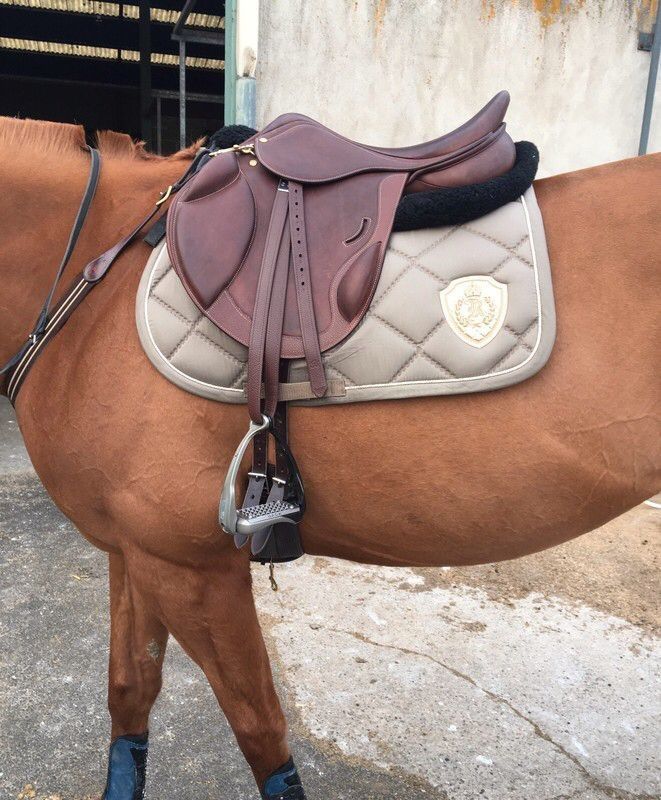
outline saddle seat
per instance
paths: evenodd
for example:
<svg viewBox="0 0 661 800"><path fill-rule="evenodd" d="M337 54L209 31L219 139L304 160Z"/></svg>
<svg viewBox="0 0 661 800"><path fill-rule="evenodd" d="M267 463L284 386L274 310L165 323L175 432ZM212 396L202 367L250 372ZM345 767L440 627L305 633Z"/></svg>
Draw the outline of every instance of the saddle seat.
<svg viewBox="0 0 661 800"><path fill-rule="evenodd" d="M309 154L320 173L316 180L323 180L323 169L319 163L321 157L331 173L348 174L352 168L393 169L410 168L414 161L447 159L440 168L425 174L423 165L405 187L404 193L479 183L507 172L514 163L515 155L512 140L505 133L504 117L510 100L508 92L501 91L473 117L458 128L433 140L401 148L383 148L359 143L341 136L302 114L293 113L281 115L260 132L258 141L270 135L271 146L269 158L261 147L260 157L275 159L283 166L281 149L288 146L296 148L298 157ZM273 135L288 132L291 126L297 131L278 141L277 153L273 147ZM471 155L470 162L463 158L468 150ZM302 137L308 139L300 150ZM449 158L453 153L456 157L455 163Z"/></svg>
<svg viewBox="0 0 661 800"><path fill-rule="evenodd" d="M285 114L240 145L211 153L208 161L177 195L167 216L167 245L172 264L197 307L226 334L248 347L247 395L251 426L231 465L221 505L221 521L227 531L242 536L273 526L273 518L291 524L299 520L304 505L300 477L286 442L286 416L278 400L280 381L286 380L287 360L305 357L312 394L320 398L328 391L321 354L347 337L363 319L375 292L399 200L404 193L465 185L487 180L511 170L517 154L503 122L510 96L503 91L462 127L433 141L403 148L379 148L354 142L301 114ZM244 450L254 439L255 453L251 480L242 512L235 514L233 485ZM276 466L267 470L267 433L276 436ZM294 497L292 514L282 512L282 502ZM250 505L258 505L261 511L248 513Z"/></svg>

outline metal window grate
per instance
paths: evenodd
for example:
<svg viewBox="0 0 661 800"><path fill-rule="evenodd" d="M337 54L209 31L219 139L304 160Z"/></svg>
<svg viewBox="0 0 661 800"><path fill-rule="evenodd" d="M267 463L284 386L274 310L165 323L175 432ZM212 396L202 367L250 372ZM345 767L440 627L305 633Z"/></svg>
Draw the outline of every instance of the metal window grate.
<svg viewBox="0 0 661 800"><path fill-rule="evenodd" d="M0 0L0 5L42 10L54 11L112 17L119 17L121 11L123 18L139 20L139 5L123 5L103 0ZM187 24L197 27L211 29L224 29L225 23L224 17L217 15L212 15L195 12L189 15ZM151 21L175 25L181 15L180 11L157 8L150 8Z"/></svg>
<svg viewBox="0 0 661 800"><path fill-rule="evenodd" d="M88 58L134 62L139 62L140 56L139 51L110 48L81 44L73 44L31 40L0 36L0 49ZM186 61L186 67L207 70L224 70L225 60L219 59L187 56ZM175 54L151 53L151 63L155 65L179 67L179 56Z"/></svg>

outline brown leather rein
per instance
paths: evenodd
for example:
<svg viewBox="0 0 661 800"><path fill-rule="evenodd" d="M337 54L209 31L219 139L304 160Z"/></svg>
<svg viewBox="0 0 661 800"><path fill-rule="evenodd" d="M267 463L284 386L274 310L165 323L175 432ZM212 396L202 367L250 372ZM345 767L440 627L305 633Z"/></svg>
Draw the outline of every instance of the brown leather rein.
<svg viewBox="0 0 661 800"><path fill-rule="evenodd" d="M51 309L53 299L63 275L73 253L96 193L101 167L101 154L94 148L88 147L91 159L87 184L71 230L65 251L50 289L31 332L23 346L0 369L0 392L6 395L14 406L19 391L38 356L62 328L75 310L95 286L103 279L116 260L160 210L162 205L185 184L201 165L203 158L209 154L208 148L201 148L181 178L162 192L154 207L129 234L88 264L75 278L61 300Z"/></svg>

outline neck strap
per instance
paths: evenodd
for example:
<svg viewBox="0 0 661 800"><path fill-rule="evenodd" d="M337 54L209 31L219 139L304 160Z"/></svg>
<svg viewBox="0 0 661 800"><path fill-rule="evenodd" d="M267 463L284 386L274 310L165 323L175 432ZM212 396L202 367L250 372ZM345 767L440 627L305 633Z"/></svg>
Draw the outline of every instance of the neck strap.
<svg viewBox="0 0 661 800"><path fill-rule="evenodd" d="M96 191L101 167L101 157L99 151L94 148L87 146L91 159L87 183L75 218L63 256L49 291L30 334L27 340L17 353L8 360L0 369L0 377L8 381L12 372L26 356L28 352L36 346L46 333L49 321L49 316L55 294L74 250L83 227Z"/></svg>

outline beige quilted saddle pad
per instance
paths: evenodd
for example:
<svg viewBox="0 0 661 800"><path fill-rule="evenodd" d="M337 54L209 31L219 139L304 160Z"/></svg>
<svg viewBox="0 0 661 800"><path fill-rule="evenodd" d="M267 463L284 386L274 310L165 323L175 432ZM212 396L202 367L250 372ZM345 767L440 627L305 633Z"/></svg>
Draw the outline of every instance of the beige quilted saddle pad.
<svg viewBox="0 0 661 800"><path fill-rule="evenodd" d="M555 338L555 313L549 262L541 215L532 188L517 201L464 225L392 234L372 306L355 333L323 356L329 381L329 396L311 400L304 361L292 362L291 383L283 389L283 398L313 404L427 396L491 390L517 383L535 374L548 360ZM146 265L137 296L137 327L146 355L163 376L188 392L223 402L244 403L248 350L218 329L197 311L172 267L164 244L157 247Z"/></svg>

